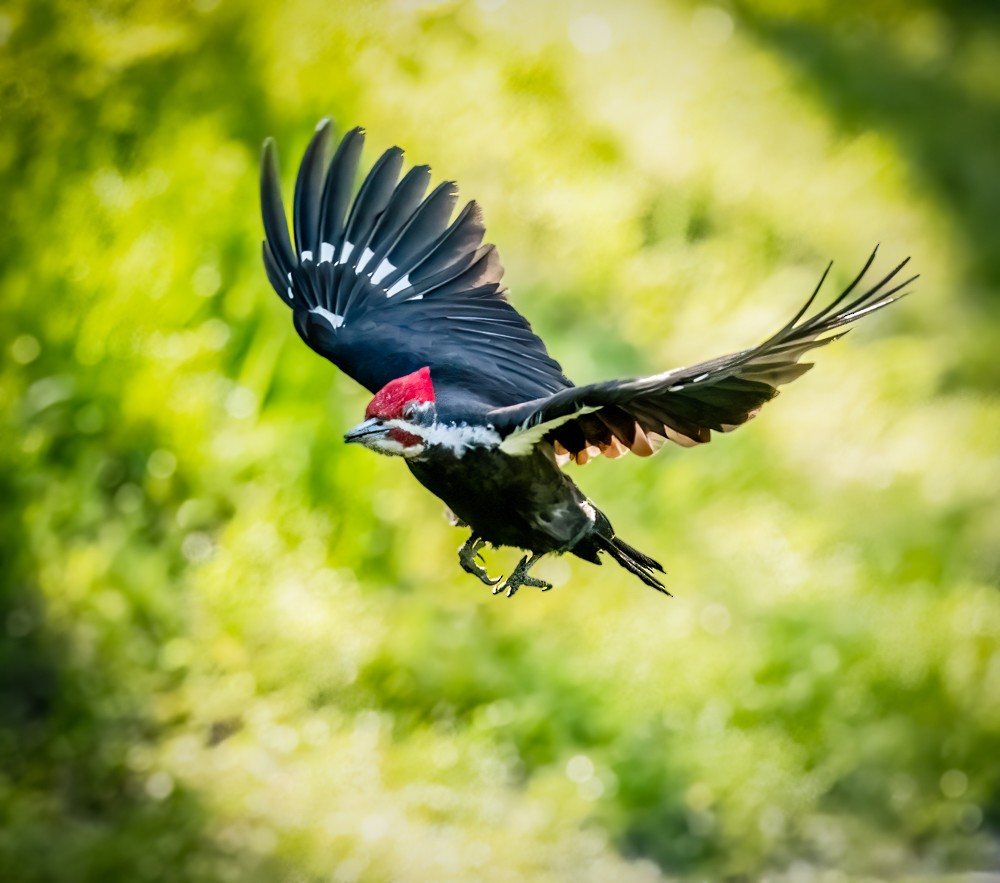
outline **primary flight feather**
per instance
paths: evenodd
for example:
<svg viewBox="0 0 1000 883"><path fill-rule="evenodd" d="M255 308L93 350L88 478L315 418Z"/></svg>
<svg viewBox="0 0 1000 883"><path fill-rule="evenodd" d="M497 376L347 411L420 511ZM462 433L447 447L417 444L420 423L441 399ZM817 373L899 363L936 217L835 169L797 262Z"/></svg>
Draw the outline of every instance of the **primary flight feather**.
<svg viewBox="0 0 1000 883"><path fill-rule="evenodd" d="M386 151L372 166L354 195L365 134L360 128L347 132L330 156L331 128L324 119L307 148L296 181L293 210L294 246L283 207L274 142L265 141L261 170L264 265L273 288L292 310L295 329L309 346L375 394L361 423L344 436L380 453L403 457L414 476L449 507L454 519L472 532L458 554L462 568L510 597L523 585L550 587L528 570L544 554L569 552L597 564L604 552L648 585L664 593L661 564L617 538L608 519L560 468L568 459L582 465L594 456L651 455L666 441L691 447L747 422L784 385L813 367L800 361L807 352L843 336L835 331L897 300L915 277L901 278L906 259L871 287L861 284L875 257L874 251L854 281L830 303L810 314L827 272L795 317L760 345L695 365L641 378L574 386L524 318L509 304L496 248L482 244L485 230L480 206L470 201L453 219L458 189L448 181L428 192L430 168L418 165L401 177L404 155L398 147ZM485 543L528 552L506 580L491 579L476 559Z"/></svg>

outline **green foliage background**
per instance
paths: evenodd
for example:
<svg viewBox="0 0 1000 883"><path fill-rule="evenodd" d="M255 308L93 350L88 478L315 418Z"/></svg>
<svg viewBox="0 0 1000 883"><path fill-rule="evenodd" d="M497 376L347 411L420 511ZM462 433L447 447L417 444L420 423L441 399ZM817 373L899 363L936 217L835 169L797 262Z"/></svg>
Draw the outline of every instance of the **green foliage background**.
<svg viewBox="0 0 1000 883"><path fill-rule="evenodd" d="M1000 359L1000 19L992 2L744 0L730 3L324 2L14 0L0 8L0 796L0 880L358 881L957 880L1000 867ZM816 356L821 364L744 430L699 450L592 464L575 475L630 542L666 561L673 601L652 593L619 569L554 558L539 568L558 589L498 600L457 568L460 537L401 464L340 443L368 396L301 345L261 269L256 166L263 137L277 136L289 187L300 151L321 115L369 128L369 157L396 142L483 202L516 302L578 382L659 370L756 342L792 312L832 255L840 285L880 240L882 270L911 252L922 275L917 294ZM514 552L496 552L493 569L511 566Z"/></svg>

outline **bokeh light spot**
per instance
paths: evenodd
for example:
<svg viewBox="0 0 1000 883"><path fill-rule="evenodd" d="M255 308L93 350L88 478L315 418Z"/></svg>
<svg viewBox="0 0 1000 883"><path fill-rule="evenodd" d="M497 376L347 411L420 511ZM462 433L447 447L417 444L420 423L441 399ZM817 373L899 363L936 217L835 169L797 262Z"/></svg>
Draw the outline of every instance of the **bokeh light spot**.
<svg viewBox="0 0 1000 883"><path fill-rule="evenodd" d="M566 774L570 780L579 784L586 782L592 778L594 774L594 766L592 760L585 755L580 754L570 758L566 765Z"/></svg>
<svg viewBox="0 0 1000 883"><path fill-rule="evenodd" d="M21 334L15 338L11 345L11 354L13 358L18 364L25 365L29 364L37 359L41 351L41 347L37 338L29 334Z"/></svg>
<svg viewBox="0 0 1000 883"><path fill-rule="evenodd" d="M150 454L147 463L147 470L153 478L163 480L171 477L177 469L177 458L172 452L166 449L157 449Z"/></svg>
<svg viewBox="0 0 1000 883"><path fill-rule="evenodd" d="M731 623L731 617L729 611L725 605L717 603L706 605L699 617L699 621L704 631L711 635L719 636L724 634L729 630Z"/></svg>
<svg viewBox="0 0 1000 883"><path fill-rule="evenodd" d="M943 794L950 799L956 799L962 797L966 792L968 785L968 777L963 771L956 769L950 769L941 776L940 783L940 787Z"/></svg>

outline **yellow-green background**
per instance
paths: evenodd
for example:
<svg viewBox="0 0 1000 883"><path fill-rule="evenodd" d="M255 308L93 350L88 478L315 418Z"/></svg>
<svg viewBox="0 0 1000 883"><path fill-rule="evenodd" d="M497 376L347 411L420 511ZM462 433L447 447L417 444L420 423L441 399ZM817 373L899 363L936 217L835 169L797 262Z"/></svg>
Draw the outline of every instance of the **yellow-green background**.
<svg viewBox="0 0 1000 883"><path fill-rule="evenodd" d="M1000 867L1000 15L994 2L618 2L220 2L20 0L0 6L0 876L5 881L742 881L965 880ZM759 341L797 307L830 256L840 286L881 241L880 270L913 253L918 292L817 356L820 365L743 430L700 449L593 464L573 474L628 540L666 563L673 600L655 594L618 568L555 558L538 567L558 588L496 599L456 566L460 535L399 463L341 443L342 432L360 419L368 395L301 344L261 268L256 166L263 137L277 136L286 185L317 119L369 129L368 159L395 142L482 202L515 299L577 382L660 370ZM507 550L488 556L494 571L517 561Z"/></svg>

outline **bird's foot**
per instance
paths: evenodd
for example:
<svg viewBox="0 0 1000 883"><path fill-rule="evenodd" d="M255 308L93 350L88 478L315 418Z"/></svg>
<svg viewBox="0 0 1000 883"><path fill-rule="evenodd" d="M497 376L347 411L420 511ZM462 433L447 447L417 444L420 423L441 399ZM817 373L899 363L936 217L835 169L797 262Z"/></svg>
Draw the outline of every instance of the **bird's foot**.
<svg viewBox="0 0 1000 883"><path fill-rule="evenodd" d="M481 562L483 557L478 553L487 545L485 541L473 535L459 550L459 560L462 567L466 572L477 577L482 582L491 587L500 582L501 577L491 578L485 568L476 561L477 556Z"/></svg>
<svg viewBox="0 0 1000 883"><path fill-rule="evenodd" d="M541 556L524 556L514 570L502 584L495 587L492 592L495 595L505 591L508 598L512 597L518 590L522 586L536 587L546 591L552 588L552 584L529 575L528 570L537 560Z"/></svg>

